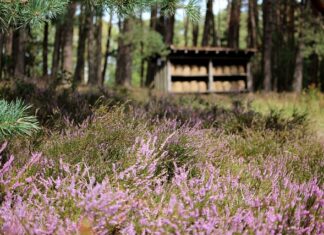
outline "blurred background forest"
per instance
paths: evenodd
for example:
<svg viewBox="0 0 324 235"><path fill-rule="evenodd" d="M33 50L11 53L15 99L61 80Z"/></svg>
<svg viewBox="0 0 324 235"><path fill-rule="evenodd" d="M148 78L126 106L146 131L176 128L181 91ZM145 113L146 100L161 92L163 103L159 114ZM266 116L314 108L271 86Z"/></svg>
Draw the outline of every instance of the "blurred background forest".
<svg viewBox="0 0 324 235"><path fill-rule="evenodd" d="M198 234L324 234L324 92L324 36L324 0L49 0L0 0L0 234ZM186 90L180 95L158 93L159 79L153 79L157 69L161 65L168 69L154 77L165 76L169 86L187 78L206 85L204 89ZM253 73L253 92L227 90L226 96L210 86L219 82L237 84L235 76L250 78L250 68ZM173 63L177 58L156 64L156 58L172 56L173 48L183 48L180 54L183 63ZM246 68L241 57L250 59L248 51L256 54ZM186 75L172 81L172 75ZM184 54L195 55L186 61ZM183 74L174 72L178 66ZM223 70L216 74L215 68Z"/></svg>
<svg viewBox="0 0 324 235"><path fill-rule="evenodd" d="M0 34L0 81L21 81L34 84L42 88L55 88L62 84L74 88L80 85L100 86L107 85L112 86L117 85L129 87L152 87L154 68L153 59L157 56L166 56L170 45L192 47L226 47L238 49L254 48L258 51L252 62L252 68L254 80L254 90L277 91L294 91L298 92L310 87L324 91L324 21L321 12L321 1L277 0L205 0L203 1L182 1L187 10L177 7L172 10L162 8L159 4L134 8L127 14L120 14L124 10L120 1L121 11L116 11L108 6L104 7L100 4L89 4L85 1L71 1L65 8L65 12L55 18L36 24L17 24L11 20L1 17L2 30ZM15 27L6 27L4 23L15 25Z"/></svg>

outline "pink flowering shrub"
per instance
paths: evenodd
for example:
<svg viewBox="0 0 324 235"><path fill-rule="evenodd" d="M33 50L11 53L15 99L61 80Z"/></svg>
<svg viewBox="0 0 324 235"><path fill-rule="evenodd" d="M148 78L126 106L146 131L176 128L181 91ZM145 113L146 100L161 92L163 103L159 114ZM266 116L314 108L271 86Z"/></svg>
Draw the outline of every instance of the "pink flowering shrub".
<svg viewBox="0 0 324 235"><path fill-rule="evenodd" d="M229 148L229 140L224 136L219 140L213 139L210 130L204 130L199 126L191 127L184 125L178 125L173 121L165 121L161 127L136 138L125 154L127 161L123 159L114 161L111 166L111 172L101 179L97 178L94 171L82 161L76 164L69 164L62 160L57 164L39 154L33 154L29 162L22 168L15 167L13 155L1 168L0 173L1 194L0 217L0 233L8 234L83 234L84 220L89 221L88 228L91 234L249 234L324 234L324 196L323 181L315 173L312 179L299 182L293 176L288 164L296 157L292 155L265 156L259 163L235 155ZM183 154L177 155L181 148L191 150ZM169 173L172 164L172 174ZM221 136L221 132L215 134ZM180 162L178 157L183 158ZM323 160L319 163L323 165Z"/></svg>
<svg viewBox="0 0 324 235"><path fill-rule="evenodd" d="M128 106L101 107L81 123L76 124L68 119L64 120L64 129L45 136L38 145L32 148L40 153L27 154L23 144L12 143L7 149L4 144L0 149L0 155L5 155L7 159L0 168L0 234L169 234L324 234L324 154L323 147L308 131L302 117L284 119L274 113L267 117L237 108L229 113L212 106L205 109L193 106L172 105L164 100L151 102L144 107ZM12 149L16 156L8 154Z"/></svg>

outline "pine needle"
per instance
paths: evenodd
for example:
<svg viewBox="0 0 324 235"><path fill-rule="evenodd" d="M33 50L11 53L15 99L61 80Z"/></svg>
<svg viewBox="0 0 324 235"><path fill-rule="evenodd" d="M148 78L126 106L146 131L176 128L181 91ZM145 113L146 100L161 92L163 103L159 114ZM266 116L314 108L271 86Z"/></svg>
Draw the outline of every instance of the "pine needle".
<svg viewBox="0 0 324 235"><path fill-rule="evenodd" d="M15 102L8 102L4 100L0 100L0 141L6 138L11 137L15 135L27 136L31 136L35 131L39 130L39 124L35 116L28 115L28 110L32 107L30 106L24 105L22 101L18 100Z"/></svg>

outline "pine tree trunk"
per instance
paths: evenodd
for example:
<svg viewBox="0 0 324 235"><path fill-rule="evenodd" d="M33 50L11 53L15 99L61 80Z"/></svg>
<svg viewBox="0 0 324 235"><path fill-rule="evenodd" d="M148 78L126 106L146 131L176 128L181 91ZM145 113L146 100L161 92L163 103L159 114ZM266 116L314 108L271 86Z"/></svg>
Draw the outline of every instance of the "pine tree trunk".
<svg viewBox="0 0 324 235"><path fill-rule="evenodd" d="M146 58L141 58L140 73L140 87L144 87L145 79L144 80L144 76L145 70L144 72L145 62ZM140 52L142 56L144 53L144 43L142 40L140 43ZM144 24L142 14L143 14L141 11L140 18L141 29L143 32Z"/></svg>
<svg viewBox="0 0 324 235"><path fill-rule="evenodd" d="M289 6L288 13L287 13L289 16L288 26L289 38L288 38L290 43L293 45L294 43L295 27L295 6L296 4L294 0L289 0Z"/></svg>
<svg viewBox="0 0 324 235"><path fill-rule="evenodd" d="M21 77L24 75L25 71L25 53L26 47L27 33L25 28L22 28L14 32L13 37L13 54L14 76L17 77Z"/></svg>
<svg viewBox="0 0 324 235"><path fill-rule="evenodd" d="M111 10L109 24L108 29L108 33L107 37L106 48L104 60L104 65L102 73L102 81L104 84L107 69L108 65L109 58L110 52L111 37L112 29L112 23L113 13Z"/></svg>
<svg viewBox="0 0 324 235"><path fill-rule="evenodd" d="M91 85L102 85L101 67L102 53L102 15L100 14L96 16L94 15L93 14L91 22L89 26L88 37L88 83Z"/></svg>
<svg viewBox="0 0 324 235"><path fill-rule="evenodd" d="M13 39L13 31L14 30L10 29L5 33L7 34L3 34L4 38L4 43L3 47L4 51L4 55L7 60L5 61L3 61L3 76L7 77L13 74L12 70L13 65L12 60Z"/></svg>
<svg viewBox="0 0 324 235"><path fill-rule="evenodd" d="M188 38L189 24L189 20L187 16L184 21L185 22L184 37L185 43L185 47L189 46L188 45Z"/></svg>
<svg viewBox="0 0 324 235"><path fill-rule="evenodd" d="M62 36L62 30L63 32L62 26L60 22L57 22L56 25L56 29L54 43L53 55L52 62L52 66L51 75L55 80L56 78L59 70L61 54Z"/></svg>
<svg viewBox="0 0 324 235"><path fill-rule="evenodd" d="M131 85L132 73L132 46L130 42L126 42L124 38L120 37L118 40L118 49L117 58L116 79L116 84L119 85L125 86L129 86ZM127 18L124 21L121 32L124 35L131 31L131 19Z"/></svg>
<svg viewBox="0 0 324 235"><path fill-rule="evenodd" d="M13 31L12 29L8 29L10 30L6 33L5 38L5 52L6 56L10 57L11 55L12 57L12 51L13 47L12 42L13 44Z"/></svg>
<svg viewBox="0 0 324 235"><path fill-rule="evenodd" d="M44 26L43 43L43 49L42 53L43 59L43 76L47 76L48 74L48 38L49 30L49 26L48 22L45 22Z"/></svg>
<svg viewBox="0 0 324 235"><path fill-rule="evenodd" d="M320 64L320 69L319 74L321 87L321 91L324 92L324 58L322 58Z"/></svg>
<svg viewBox="0 0 324 235"><path fill-rule="evenodd" d="M274 0L264 0L263 5L263 20L264 26L263 31L264 29L263 36L263 72L264 80L263 84L264 86L264 90L268 92L272 90L272 47L273 19L273 8Z"/></svg>
<svg viewBox="0 0 324 235"><path fill-rule="evenodd" d="M207 3L207 10L205 20L203 36L202 41L202 46L216 46L217 44L217 36L215 28L215 23L213 11L213 0L208 0Z"/></svg>
<svg viewBox="0 0 324 235"><path fill-rule="evenodd" d="M231 7L230 19L229 23L228 42L228 47L238 49L239 47L239 34L240 24L241 0L232 0Z"/></svg>
<svg viewBox="0 0 324 235"><path fill-rule="evenodd" d="M303 87L303 77L304 57L303 53L304 47L304 24L305 12L306 14L304 7L309 7L304 2L303 0L299 7L300 8L299 27L298 32L299 30L299 37L297 41L296 55L295 58L295 67L293 79L293 83L292 87L294 92L300 93L302 91Z"/></svg>
<svg viewBox="0 0 324 235"><path fill-rule="evenodd" d="M302 40L301 39L298 43L296 55L295 62L295 67L293 85L293 91L299 93L302 91L303 79L303 63L304 61L303 56L303 52L304 44Z"/></svg>
<svg viewBox="0 0 324 235"><path fill-rule="evenodd" d="M83 82L84 82L84 77L85 59L86 41L90 23L91 25L91 18L90 9L82 5L81 6L81 12L79 18L79 36L77 52L77 59L75 71L74 76L74 83L77 84Z"/></svg>
<svg viewBox="0 0 324 235"><path fill-rule="evenodd" d="M167 45L171 45L173 44L174 34L175 19L175 15L174 14L168 17L167 16L165 20L166 24L165 37L165 42Z"/></svg>
<svg viewBox="0 0 324 235"><path fill-rule="evenodd" d="M96 45L95 30L95 26L94 19L95 17L93 13L91 13L91 23L90 23L87 37L88 39L87 47L88 63L88 83L95 86L96 82Z"/></svg>
<svg viewBox="0 0 324 235"><path fill-rule="evenodd" d="M66 16L65 17L65 21L63 25L63 33L62 37L63 49L62 51L63 55L62 60L63 58L63 71L69 74L73 74L73 42L74 22L74 16L76 11L77 3L73 2L69 4L69 5Z"/></svg>
<svg viewBox="0 0 324 235"><path fill-rule="evenodd" d="M156 6L152 6L151 9L150 25L150 27L152 30L156 30L157 28L157 8Z"/></svg>
<svg viewBox="0 0 324 235"><path fill-rule="evenodd" d="M258 24L257 26L258 18L257 0L248 0L248 41L248 47L251 48L258 48L257 36L257 32Z"/></svg>
<svg viewBox="0 0 324 235"><path fill-rule="evenodd" d="M0 33L0 81L2 78L2 70L3 66L2 63L3 51L4 39L4 35L1 31Z"/></svg>
<svg viewBox="0 0 324 235"><path fill-rule="evenodd" d="M156 31L160 33L161 34L166 45L170 46L171 45L172 45L174 37L175 16L175 15L168 16L162 15L161 14L157 22L156 23Z"/></svg>
<svg viewBox="0 0 324 235"><path fill-rule="evenodd" d="M174 14L170 16L160 15L160 16L157 21L157 8L153 7L151 11L151 19L150 23L151 29L155 29L156 31L162 35L165 44L169 46L173 44L174 36L175 19L175 15ZM147 86L151 86L154 80L154 75L156 70L155 59L156 58L151 58L149 63L148 64L147 76L145 85Z"/></svg>
<svg viewBox="0 0 324 235"><path fill-rule="evenodd" d="M193 40L192 42L193 46L197 47L198 46L199 30L199 24L197 23L193 23L192 34L192 40Z"/></svg>
<svg viewBox="0 0 324 235"><path fill-rule="evenodd" d="M154 77L156 69L156 64L154 60L154 58L149 58L148 60L146 77L145 86L148 87L151 85L154 80ZM154 6L151 8L151 12L150 25L151 30L157 30L157 8L158 7Z"/></svg>
<svg viewBox="0 0 324 235"><path fill-rule="evenodd" d="M102 80L101 72L102 68L102 28L103 24L102 15L100 15L96 17L95 34L96 47L95 48L96 55L95 56L95 66L96 64L95 73L95 79L96 79L94 83L95 85L102 86L104 82L104 80Z"/></svg>

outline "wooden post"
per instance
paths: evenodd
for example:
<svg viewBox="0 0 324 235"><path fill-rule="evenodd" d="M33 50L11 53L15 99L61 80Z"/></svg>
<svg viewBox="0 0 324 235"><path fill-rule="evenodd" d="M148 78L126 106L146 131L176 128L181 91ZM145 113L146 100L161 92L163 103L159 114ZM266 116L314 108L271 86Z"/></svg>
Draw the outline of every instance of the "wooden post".
<svg viewBox="0 0 324 235"><path fill-rule="evenodd" d="M167 66L166 71L167 69L166 73L167 77L167 91L170 92L171 92L172 86L171 70L171 63L168 59L167 64Z"/></svg>
<svg viewBox="0 0 324 235"><path fill-rule="evenodd" d="M211 92L213 91L213 65L212 60L209 60L208 76L209 77L208 82L208 91Z"/></svg>
<svg viewBox="0 0 324 235"><path fill-rule="evenodd" d="M247 65L247 88L249 92L253 92L253 77L251 69L251 65L250 61Z"/></svg>

